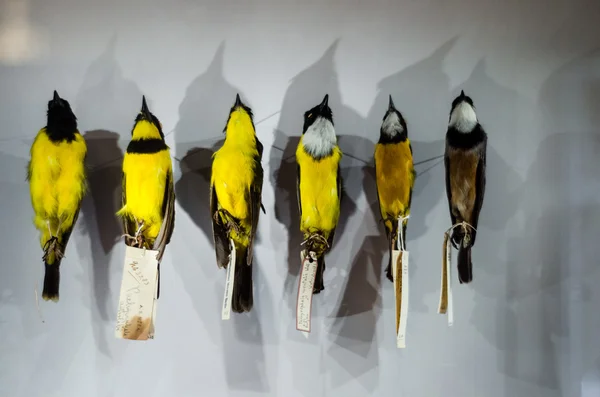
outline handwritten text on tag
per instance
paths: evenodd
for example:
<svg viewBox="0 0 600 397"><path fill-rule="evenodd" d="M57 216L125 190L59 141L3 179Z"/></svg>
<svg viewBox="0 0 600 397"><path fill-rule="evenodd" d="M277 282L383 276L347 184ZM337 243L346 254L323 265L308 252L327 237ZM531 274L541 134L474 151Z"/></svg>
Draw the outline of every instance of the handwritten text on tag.
<svg viewBox="0 0 600 397"><path fill-rule="evenodd" d="M155 258L159 251L147 250L134 247L126 246L126 250L120 294L115 332L117 338L136 340L154 339L154 317L156 301L158 262Z"/></svg>
<svg viewBox="0 0 600 397"><path fill-rule="evenodd" d="M304 249L301 253L301 259L302 265L299 284L296 313L296 327L298 331L310 332L311 328L311 311L313 291L317 268L317 259L315 253L310 251L309 256L306 256Z"/></svg>

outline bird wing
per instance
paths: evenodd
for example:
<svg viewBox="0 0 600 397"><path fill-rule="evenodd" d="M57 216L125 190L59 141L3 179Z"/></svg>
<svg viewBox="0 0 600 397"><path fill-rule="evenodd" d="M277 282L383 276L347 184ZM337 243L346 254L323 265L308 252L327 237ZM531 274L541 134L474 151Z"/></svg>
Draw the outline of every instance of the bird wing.
<svg viewBox="0 0 600 397"><path fill-rule="evenodd" d="M486 177L486 162L487 140L486 136L483 141L479 150L479 160L476 173L476 194L472 217L473 228L477 229L479 215L481 210L485 193Z"/></svg>
<svg viewBox="0 0 600 397"><path fill-rule="evenodd" d="M251 229L250 240L247 252L247 264L252 265L252 259L253 245L256 234L259 216L262 205L262 189L264 173L261 163L263 148L263 146L260 141L256 138L256 142L258 154L255 158L254 171L254 179L251 185L249 199L251 218Z"/></svg>
<svg viewBox="0 0 600 397"><path fill-rule="evenodd" d="M213 235L217 264L219 268L225 267L229 261L230 247L225 226L221 223L217 212L218 210L218 199L216 195L216 191L213 184L211 182L210 191L210 211L213 228ZM220 221L218 223L216 219Z"/></svg>
<svg viewBox="0 0 600 397"><path fill-rule="evenodd" d="M162 206L162 217L163 219L160 231L155 241L153 249L159 251L158 257L159 263L162 258L166 245L170 243L171 237L174 229L175 215L175 194L173 180L172 171L168 171L166 177L165 188Z"/></svg>
<svg viewBox="0 0 600 397"><path fill-rule="evenodd" d="M342 184L341 169L339 165L338 164L337 171L336 179L337 189L338 201L338 205L340 209L340 214L338 217L338 223L339 221L339 216L341 216L341 210ZM337 222L336 224L333 229L332 229L328 238L328 243L329 247L327 250L328 252L331 247L334 239L335 233L337 226Z"/></svg>
<svg viewBox="0 0 600 397"><path fill-rule="evenodd" d="M409 148L411 156L411 168L410 172L412 173L413 180L412 178L412 185L410 188L410 190L408 204L407 208L409 209L411 208L412 200L412 195L414 186L416 182L416 176L417 178L416 172L414 168L414 162L412 146L410 142L409 143Z"/></svg>
<svg viewBox="0 0 600 397"><path fill-rule="evenodd" d="M300 190L301 172L299 164L297 164L296 169L296 178L297 176L296 185L297 201L298 205L299 217L299 221L301 225L302 221L301 223L302 213L302 207Z"/></svg>
<svg viewBox="0 0 600 397"><path fill-rule="evenodd" d="M133 236L135 234L137 227L133 221L127 216L122 216L123 231L126 236L128 234ZM126 189L126 175L123 171L122 176L122 204L121 209L127 204ZM128 241L125 239L126 243Z"/></svg>
<svg viewBox="0 0 600 397"><path fill-rule="evenodd" d="M446 142L446 148L444 156L445 172L446 190L448 202L449 209L452 225L456 224L456 218L453 213L452 208L451 180L450 169L450 157L448 153L448 145Z"/></svg>

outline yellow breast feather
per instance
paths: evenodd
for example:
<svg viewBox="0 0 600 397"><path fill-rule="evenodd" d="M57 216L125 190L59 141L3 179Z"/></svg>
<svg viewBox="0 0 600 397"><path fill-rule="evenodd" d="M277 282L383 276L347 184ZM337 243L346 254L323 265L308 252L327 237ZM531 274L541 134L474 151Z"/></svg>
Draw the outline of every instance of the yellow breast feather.
<svg viewBox="0 0 600 397"><path fill-rule="evenodd" d="M135 218L139 222L144 221L147 236L153 239L157 236L161 226L163 218L162 209L166 186L167 175L172 175L172 165L169 150L163 150L156 153L148 154L126 153L123 162L123 171L125 175L126 204L117 214Z"/></svg>
<svg viewBox="0 0 600 397"><path fill-rule="evenodd" d="M242 227L250 228L250 209L251 205L248 194L255 178L255 164L258 153L255 134L251 119L247 112L241 108L231 112L226 129L226 139L223 145L213 156L211 183L215 189L219 206L227 211L236 218Z"/></svg>
<svg viewBox="0 0 600 397"><path fill-rule="evenodd" d="M308 233L318 231L329 232L336 228L339 217L340 208L337 188L338 166L342 156L341 150L336 145L332 155L317 161L305 152L301 139L296 152L296 157L300 170L300 184L299 188L301 207L301 230Z"/></svg>
<svg viewBox="0 0 600 397"><path fill-rule="evenodd" d="M385 144L377 144L375 151L376 177L380 206L381 214L384 219L391 217L395 218L408 215L410 210L409 207L410 194L414 184L414 172L412 156L409 145L411 144L407 138L404 142Z"/></svg>
<svg viewBox="0 0 600 397"><path fill-rule="evenodd" d="M47 221L50 221L51 227L56 228L60 219L63 229L68 229L73 221L86 190L84 160L87 152L87 148L84 139L79 133L72 142L52 142L43 128L38 134L30 150L31 158L30 169L30 195L35 214L34 220L37 228L42 231L47 231ZM43 244L49 236L42 236Z"/></svg>

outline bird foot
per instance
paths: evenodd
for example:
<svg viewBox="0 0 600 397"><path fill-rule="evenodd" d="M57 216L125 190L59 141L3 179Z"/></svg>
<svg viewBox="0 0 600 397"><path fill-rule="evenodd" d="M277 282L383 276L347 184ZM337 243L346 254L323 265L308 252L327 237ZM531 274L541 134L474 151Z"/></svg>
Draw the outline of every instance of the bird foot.
<svg viewBox="0 0 600 397"><path fill-rule="evenodd" d="M218 209L220 210L216 211L213 218L217 224L219 224L223 225L223 221L219 215L222 214L225 219L227 220L225 224L229 230L233 230L237 233L235 234L240 234L241 232L241 227L238 222L235 221L235 219L227 210L223 209Z"/></svg>
<svg viewBox="0 0 600 397"><path fill-rule="evenodd" d="M59 242L57 237L52 237L44 244L44 254L42 258L46 263L51 253L54 253L55 261L60 261L64 257L64 253L63 248Z"/></svg>

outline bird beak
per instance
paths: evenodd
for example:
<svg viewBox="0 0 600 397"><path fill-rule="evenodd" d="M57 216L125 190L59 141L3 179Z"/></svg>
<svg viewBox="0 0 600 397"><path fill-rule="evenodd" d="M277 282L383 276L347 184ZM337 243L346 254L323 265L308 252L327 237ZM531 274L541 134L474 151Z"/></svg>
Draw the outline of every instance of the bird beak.
<svg viewBox="0 0 600 397"><path fill-rule="evenodd" d="M464 97L465 96L464 91L465 90L461 90L461 95L459 96Z"/></svg>
<svg viewBox="0 0 600 397"><path fill-rule="evenodd" d="M52 104L52 106L62 106L62 102L61 99L56 90L54 90Z"/></svg>
<svg viewBox="0 0 600 397"><path fill-rule="evenodd" d="M151 120L151 114L147 105L146 101L145 96L143 96L143 100L142 107L140 112L147 120Z"/></svg>
<svg viewBox="0 0 600 397"><path fill-rule="evenodd" d="M320 110L324 110L327 106L328 108L328 94L326 94L321 104L320 105Z"/></svg>
<svg viewBox="0 0 600 397"><path fill-rule="evenodd" d="M395 106L391 95L389 97L389 102L388 111L390 111L395 110Z"/></svg>
<svg viewBox="0 0 600 397"><path fill-rule="evenodd" d="M239 95L239 94L240 93L236 94L236 100L234 105L234 109L235 108L239 107L243 105L241 99Z"/></svg>

